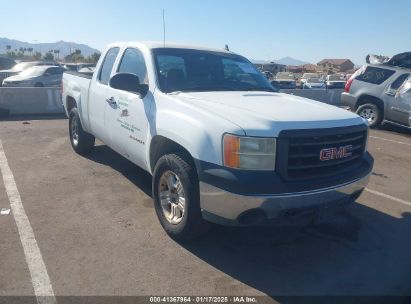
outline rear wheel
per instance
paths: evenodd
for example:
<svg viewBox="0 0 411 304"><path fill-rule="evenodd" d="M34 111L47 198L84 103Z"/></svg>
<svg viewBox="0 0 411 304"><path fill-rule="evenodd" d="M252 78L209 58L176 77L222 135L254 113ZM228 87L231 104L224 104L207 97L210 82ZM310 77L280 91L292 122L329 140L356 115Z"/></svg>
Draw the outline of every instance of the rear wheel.
<svg viewBox="0 0 411 304"><path fill-rule="evenodd" d="M73 108L70 112L69 119L69 131L71 144L74 150L79 154L85 154L89 152L93 149L95 142L95 137L92 135L84 131L82 127L77 108Z"/></svg>
<svg viewBox="0 0 411 304"><path fill-rule="evenodd" d="M367 103L369 104L364 104L358 107L356 113L361 117L368 121L370 128L374 128L379 126L381 124L382 118L382 112L378 106L372 103Z"/></svg>
<svg viewBox="0 0 411 304"><path fill-rule="evenodd" d="M200 207L199 185L197 174L195 170L186 157L175 154L169 154L160 158L156 164L153 175L153 185L152 183L153 198L157 215L162 226L169 236L175 240L184 241L190 240L195 238L206 232L209 225L202 217Z"/></svg>

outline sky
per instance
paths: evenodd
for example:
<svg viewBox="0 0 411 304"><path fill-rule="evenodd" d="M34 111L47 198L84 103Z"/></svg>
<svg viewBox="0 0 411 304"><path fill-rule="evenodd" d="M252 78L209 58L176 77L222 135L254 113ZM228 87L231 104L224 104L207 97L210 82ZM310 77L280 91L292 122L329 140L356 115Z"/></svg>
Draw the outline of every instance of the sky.
<svg viewBox="0 0 411 304"><path fill-rule="evenodd" d="M273 60L288 56L309 62L315 63L324 58L348 58L357 64L362 64L369 53L391 56L398 53L411 50L411 0L345 0L341 1L329 0L294 0L290 1L262 0L202 0L126 0L108 1L86 0L52 1L48 0L34 1L24 0L16 1L0 0L2 9L6 14L1 14L0 36L29 42L53 42L61 40L86 44L102 51L107 44L118 41L163 40L162 10L165 9L166 31L166 41L179 42L221 48L228 44L231 50L252 59L261 60Z"/></svg>

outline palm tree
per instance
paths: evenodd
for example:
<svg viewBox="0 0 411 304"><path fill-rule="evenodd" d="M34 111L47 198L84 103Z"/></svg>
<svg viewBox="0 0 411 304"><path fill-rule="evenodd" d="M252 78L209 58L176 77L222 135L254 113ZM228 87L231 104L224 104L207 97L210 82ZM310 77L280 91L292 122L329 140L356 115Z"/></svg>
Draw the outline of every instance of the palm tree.
<svg viewBox="0 0 411 304"><path fill-rule="evenodd" d="M31 47L26 49L28 50L29 53L31 57L32 56L33 48Z"/></svg>
<svg viewBox="0 0 411 304"><path fill-rule="evenodd" d="M59 58L59 56L60 50L57 49L53 51L54 53L57 57L58 60Z"/></svg>
<svg viewBox="0 0 411 304"><path fill-rule="evenodd" d="M6 45L7 52L10 52L11 48L12 48L11 45Z"/></svg>

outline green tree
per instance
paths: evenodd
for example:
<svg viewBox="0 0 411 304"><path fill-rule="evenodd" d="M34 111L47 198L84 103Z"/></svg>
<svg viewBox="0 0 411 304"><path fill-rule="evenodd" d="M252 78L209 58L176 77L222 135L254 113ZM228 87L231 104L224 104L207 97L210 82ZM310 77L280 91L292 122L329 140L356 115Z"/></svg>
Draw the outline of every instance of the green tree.
<svg viewBox="0 0 411 304"><path fill-rule="evenodd" d="M80 62L84 62L85 60L84 56L81 54L81 50L77 49L74 52L66 56L65 59L66 62L74 62L76 63Z"/></svg>
<svg viewBox="0 0 411 304"><path fill-rule="evenodd" d="M57 50L53 50L53 52L56 56L58 60L59 58L59 56L60 50L56 49Z"/></svg>
<svg viewBox="0 0 411 304"><path fill-rule="evenodd" d="M11 47L12 49L11 45L6 45L7 54L10 58L11 56Z"/></svg>
<svg viewBox="0 0 411 304"><path fill-rule="evenodd" d="M90 62L97 63L101 55L101 54L96 52L94 53L90 56Z"/></svg>
<svg viewBox="0 0 411 304"><path fill-rule="evenodd" d="M49 61L53 61L54 59L54 57L52 53L51 52L47 52L44 56L43 59Z"/></svg>
<svg viewBox="0 0 411 304"><path fill-rule="evenodd" d="M40 60L42 56L43 55L39 52L37 50L33 56L34 59L36 60Z"/></svg>

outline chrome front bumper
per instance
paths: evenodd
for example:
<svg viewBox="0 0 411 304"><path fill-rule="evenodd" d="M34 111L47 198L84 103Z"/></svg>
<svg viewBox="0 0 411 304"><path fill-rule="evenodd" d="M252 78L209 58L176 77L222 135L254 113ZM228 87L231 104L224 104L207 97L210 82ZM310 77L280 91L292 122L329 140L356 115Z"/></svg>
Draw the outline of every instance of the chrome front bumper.
<svg viewBox="0 0 411 304"><path fill-rule="evenodd" d="M240 220L241 216L253 210L257 210L265 214L265 218L269 220L278 218L284 211L301 209L326 205L327 206L340 203L348 203L354 201L366 186L370 177L370 173L366 176L348 183L328 188L296 193L289 193L274 195L250 196L239 195L225 191L200 181L200 205L203 213L203 217L214 222L230 224L241 224Z"/></svg>

